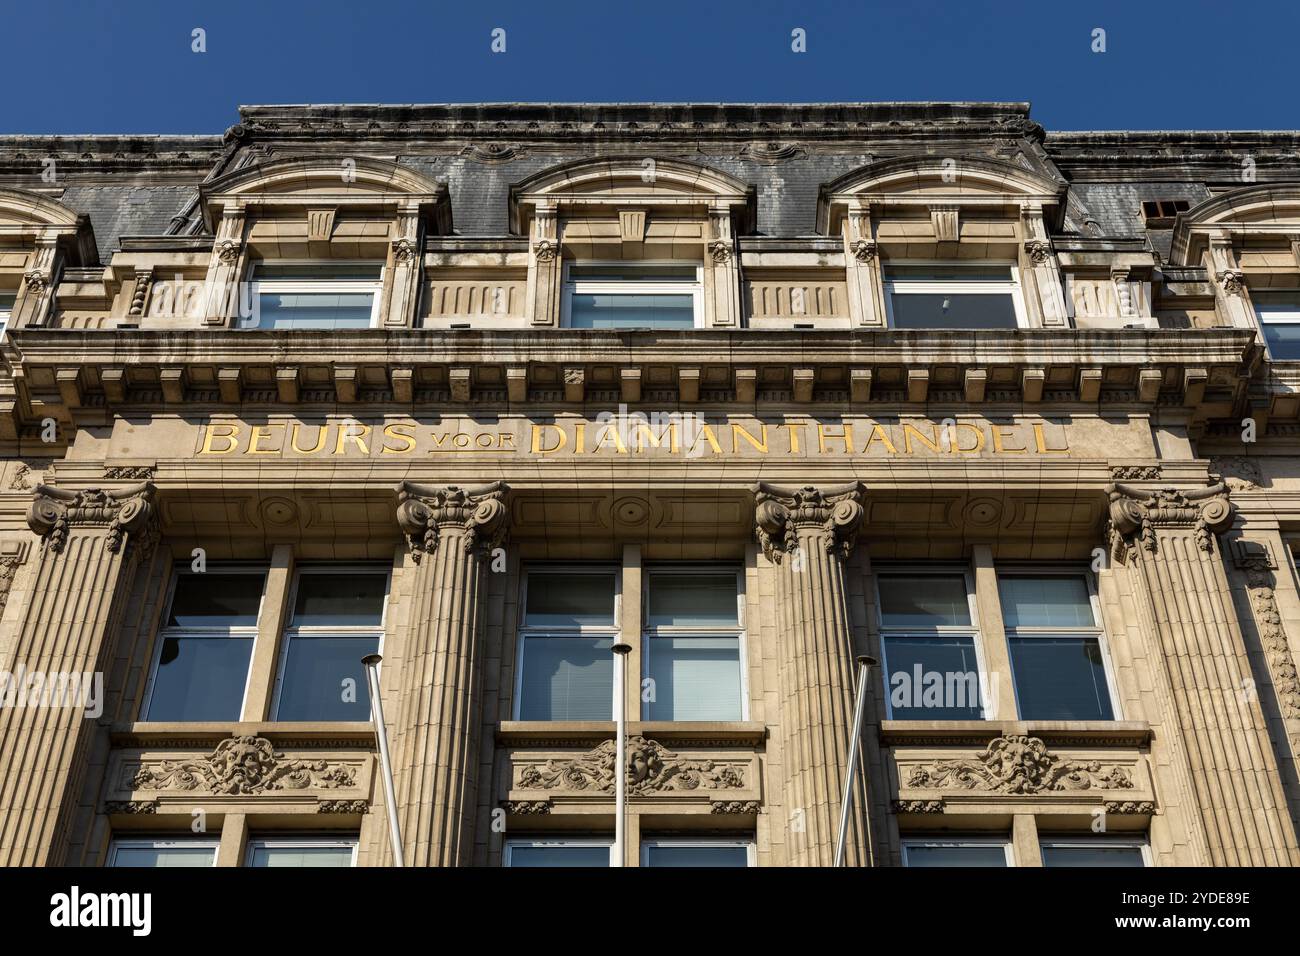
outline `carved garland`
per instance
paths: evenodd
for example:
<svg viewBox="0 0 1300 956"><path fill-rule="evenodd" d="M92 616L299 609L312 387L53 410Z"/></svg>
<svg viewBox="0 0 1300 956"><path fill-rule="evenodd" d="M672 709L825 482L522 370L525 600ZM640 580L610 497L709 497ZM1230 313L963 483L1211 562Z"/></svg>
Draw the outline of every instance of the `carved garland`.
<svg viewBox="0 0 1300 956"><path fill-rule="evenodd" d="M1101 789L1127 789L1133 786L1129 772L1118 765L1105 766L1099 761L1064 761L1060 756L1051 754L1042 739L1021 735L1006 735L992 739L983 752L976 754L974 760L964 759L938 760L912 768L906 785L916 789L962 789L1014 794Z"/></svg>
<svg viewBox="0 0 1300 956"><path fill-rule="evenodd" d="M745 785L742 768L709 760L684 760L655 741L639 736L631 736L626 746L628 792L635 794L674 791L743 789ZM608 740L583 755L571 759L549 760L544 766L530 765L522 770L518 784L521 789L589 791L613 794L615 790L616 741Z"/></svg>
<svg viewBox="0 0 1300 956"><path fill-rule="evenodd" d="M73 492L42 484L34 488L34 500L28 511L27 522L32 531L43 538L43 548L60 554L65 548L70 530L73 526L108 527L105 546L110 553L119 553L128 542L138 542L147 551L157 539L156 513L153 504L155 489L151 482L146 482L119 490L89 489Z"/></svg>
<svg viewBox="0 0 1300 956"><path fill-rule="evenodd" d="M1273 572L1275 565L1267 546L1260 542L1238 541L1236 563L1246 574L1247 590L1258 625L1258 630L1283 718L1300 718L1300 676L1290 650L1274 588L1275 582Z"/></svg>
<svg viewBox="0 0 1300 956"><path fill-rule="evenodd" d="M131 777L130 786L133 790L173 790L190 791L205 789L215 794L240 795L289 790L350 788L356 785L353 770L324 760L285 760L284 754L276 751L269 740L259 736L232 736L221 741L211 754L197 760L163 761L155 767L142 767Z"/></svg>
<svg viewBox="0 0 1300 956"><path fill-rule="evenodd" d="M476 550L489 551L502 545L508 532L507 508L508 490L504 482L465 488L457 486L435 487L404 481L398 487L397 521L407 539L413 561L418 563L424 553L432 554L436 551L443 531L456 528L463 532L463 550L468 554Z"/></svg>
<svg viewBox="0 0 1300 956"><path fill-rule="evenodd" d="M761 482L754 485L756 536L768 559L779 563L783 554L797 551L799 531L814 529L824 534L825 551L846 559L851 552L865 513L862 504L862 485L856 482L823 490L810 485L799 488L780 487Z"/></svg>
<svg viewBox="0 0 1300 956"><path fill-rule="evenodd" d="M1116 559L1136 557L1139 543L1147 553L1157 553L1157 526L1192 528L1198 548L1207 553L1214 553L1214 535L1226 530L1232 525L1233 509L1225 485L1221 483L1209 487L1185 491L1172 488L1145 490L1118 483L1108 485L1109 505L1109 534L1112 556Z"/></svg>

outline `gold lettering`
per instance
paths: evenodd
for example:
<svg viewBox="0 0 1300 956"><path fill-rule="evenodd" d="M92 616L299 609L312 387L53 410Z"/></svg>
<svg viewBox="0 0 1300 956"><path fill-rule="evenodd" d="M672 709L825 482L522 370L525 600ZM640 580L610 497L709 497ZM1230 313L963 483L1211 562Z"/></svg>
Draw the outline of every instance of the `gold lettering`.
<svg viewBox="0 0 1300 956"><path fill-rule="evenodd" d="M514 432L499 432L497 436L497 444L499 448L503 448L507 444L514 446L515 436Z"/></svg>
<svg viewBox="0 0 1300 956"><path fill-rule="evenodd" d="M903 426L905 454L912 455L913 451L912 437L915 437L932 451L937 453L941 451L941 445L936 426L931 426L936 429L932 433L932 437L928 437L912 424L904 422Z"/></svg>
<svg viewBox="0 0 1300 956"><path fill-rule="evenodd" d="M759 423L761 439L757 439L740 424L731 423L733 453L739 453L739 443L738 439L742 438L757 451L767 454L769 450L768 446L767 427L766 423Z"/></svg>
<svg viewBox="0 0 1300 956"><path fill-rule="evenodd" d="M238 444L237 440L241 430L238 425L217 423L209 423L205 428L204 438L200 454L224 455L233 452ZM227 442L226 447L219 449L213 447L214 438ZM225 429L224 433L218 433L215 429Z"/></svg>
<svg viewBox="0 0 1300 956"><path fill-rule="evenodd" d="M1017 436L1014 430L1015 426L993 424L991 428L995 453L1020 454L1026 453L1028 449L1023 446L1019 447L1011 447L1004 444L1007 439L1013 439Z"/></svg>
<svg viewBox="0 0 1300 956"><path fill-rule="evenodd" d="M578 454L585 452L585 434L586 422L578 422L575 426L575 453Z"/></svg>
<svg viewBox="0 0 1300 956"><path fill-rule="evenodd" d="M868 439L863 449L864 454L869 452L873 442L878 440L881 441L890 454L898 454L897 450L891 441L887 431L879 424L875 424L871 435Z"/></svg>
<svg viewBox="0 0 1300 956"><path fill-rule="evenodd" d="M644 451L646 439L656 448L662 447L666 432L662 431L657 435L649 424L638 424L634 440L637 452ZM666 428L667 437L669 441L669 450L673 453L680 452L679 437L676 423L670 422Z"/></svg>
<svg viewBox="0 0 1300 956"><path fill-rule="evenodd" d="M708 424L702 424L699 433L687 453L689 455L694 455L695 449L699 447L701 440L707 441L715 454L722 455L722 450L717 440L716 435L712 426Z"/></svg>
<svg viewBox="0 0 1300 956"><path fill-rule="evenodd" d="M1042 423L1035 423L1033 427L1037 450L1041 454L1069 454L1068 439L1063 448L1048 448L1044 436Z"/></svg>
<svg viewBox="0 0 1300 956"><path fill-rule="evenodd" d="M597 452L604 448L611 435L613 436L615 446L618 454L627 455L628 451L618 427L611 425L606 425L595 445L592 452Z"/></svg>
<svg viewBox="0 0 1300 956"><path fill-rule="evenodd" d="M954 433L952 437L951 450L953 454L964 453L978 453L984 447L986 439L983 430L973 424L965 422L957 422L954 427ZM961 448L961 438L958 430L964 428L974 432L976 441L972 448Z"/></svg>
<svg viewBox="0 0 1300 956"><path fill-rule="evenodd" d="M345 425L339 425L333 454L337 456L343 453L344 446L350 442L356 445L364 455L368 455L369 451L365 441L371 431L371 426L355 423L350 423Z"/></svg>
<svg viewBox="0 0 1300 956"><path fill-rule="evenodd" d="M800 450L799 439L799 432L802 428L802 423L783 423L777 426L788 430L790 449L790 454L799 454Z"/></svg>
<svg viewBox="0 0 1300 956"><path fill-rule="evenodd" d="M566 445L568 440L567 433L559 425L551 424L532 424L532 436L531 449L534 454L551 454L560 450ZM550 447L544 447L543 437L546 433L544 429L553 429L557 439L555 444Z"/></svg>
<svg viewBox="0 0 1300 956"><path fill-rule="evenodd" d="M403 447L392 447L385 441L381 453L385 455L394 454L407 454L413 451L416 446L416 441L414 435L398 429L414 430L414 425L403 423L391 423L384 426L384 439L394 439L399 440L403 443Z"/></svg>
<svg viewBox="0 0 1300 956"><path fill-rule="evenodd" d="M299 422L292 425L291 434L291 445L293 452L301 454L311 454L320 451L325 445L328 426L323 424L318 427L318 431L314 445L308 449L301 448L298 443L299 430L303 427Z"/></svg>
<svg viewBox="0 0 1300 956"><path fill-rule="evenodd" d="M452 434L451 432L445 432L440 434L435 432L436 433L431 433L433 438L435 448L440 448Z"/></svg>
<svg viewBox="0 0 1300 956"><path fill-rule="evenodd" d="M261 448L260 444L263 439L272 440L271 428L284 426L272 425L265 426L253 426L250 433L249 446L244 453L249 455L266 454L278 454L281 448Z"/></svg>
<svg viewBox="0 0 1300 956"><path fill-rule="evenodd" d="M817 429L819 452L825 454L827 450L826 444L827 440L840 440L844 442L844 450L846 454L853 454L852 425L848 423L843 424L841 434L828 433L824 430L829 426L818 423Z"/></svg>

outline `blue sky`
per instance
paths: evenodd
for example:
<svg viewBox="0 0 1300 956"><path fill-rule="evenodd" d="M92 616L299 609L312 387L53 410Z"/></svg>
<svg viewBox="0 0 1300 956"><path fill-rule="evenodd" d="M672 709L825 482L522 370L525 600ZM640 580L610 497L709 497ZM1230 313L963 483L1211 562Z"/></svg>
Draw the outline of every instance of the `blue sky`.
<svg viewBox="0 0 1300 956"><path fill-rule="evenodd" d="M1029 100L1036 119L1051 129L1300 129L1296 44L1300 31L1300 3L1181 0L1174 3L990 0L879 3L872 0L652 0L526 0L313 0L62 0L43 3L3 0L4 69L9 89L0 101L0 133L218 133L236 121L239 104L334 102L626 101ZM791 52L791 30L806 30L807 52ZM490 51L493 29L506 30L506 52ZM206 53L191 52L193 29L206 31ZM1091 51L1096 28L1105 30L1106 52Z"/></svg>

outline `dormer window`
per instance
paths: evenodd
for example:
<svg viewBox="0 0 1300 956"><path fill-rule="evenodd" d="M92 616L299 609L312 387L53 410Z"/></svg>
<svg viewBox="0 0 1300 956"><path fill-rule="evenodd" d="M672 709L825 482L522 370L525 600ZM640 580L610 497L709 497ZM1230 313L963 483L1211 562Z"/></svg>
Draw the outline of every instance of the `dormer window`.
<svg viewBox="0 0 1300 956"><path fill-rule="evenodd" d="M1251 290L1251 297L1271 358L1276 361L1300 360L1300 289L1284 290Z"/></svg>
<svg viewBox="0 0 1300 956"><path fill-rule="evenodd" d="M239 327L249 329L348 329L369 328L377 325L383 266L376 262L330 262L313 263L259 262L253 266L251 296L249 300L240 304Z"/></svg>
<svg viewBox="0 0 1300 956"><path fill-rule="evenodd" d="M564 302L564 325L571 328L590 329L689 329L702 325L700 266L690 263L636 264L618 263L576 263L567 265Z"/></svg>
<svg viewBox="0 0 1300 956"><path fill-rule="evenodd" d="M1024 310L1016 268L1008 264L957 265L944 263L887 264L885 291L890 326L899 329L982 329L1015 328L1025 324Z"/></svg>

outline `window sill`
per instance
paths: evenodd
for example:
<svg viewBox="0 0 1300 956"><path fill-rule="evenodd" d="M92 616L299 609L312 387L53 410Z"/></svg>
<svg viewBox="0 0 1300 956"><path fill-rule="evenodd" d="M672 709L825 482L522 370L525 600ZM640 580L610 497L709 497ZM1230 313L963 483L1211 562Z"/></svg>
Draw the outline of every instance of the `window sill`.
<svg viewBox="0 0 1300 956"><path fill-rule="evenodd" d="M907 721L886 720L881 723L880 740L884 746L951 745L984 745L997 736L1022 735L1039 738L1049 745L1144 747L1152 738L1151 726L1144 721Z"/></svg>
<svg viewBox="0 0 1300 956"><path fill-rule="evenodd" d="M767 730L763 723L750 721L627 721L628 734L646 736L664 744L683 744L699 746L758 746L766 738ZM504 745L531 746L598 744L615 736L616 726L615 721L502 721L497 731L496 740Z"/></svg>

